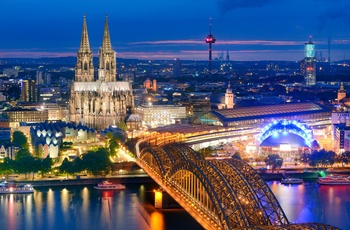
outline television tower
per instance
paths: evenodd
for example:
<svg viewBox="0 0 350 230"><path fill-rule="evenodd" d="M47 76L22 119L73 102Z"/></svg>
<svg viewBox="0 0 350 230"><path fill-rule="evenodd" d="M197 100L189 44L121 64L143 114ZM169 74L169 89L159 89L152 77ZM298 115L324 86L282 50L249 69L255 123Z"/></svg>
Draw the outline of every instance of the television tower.
<svg viewBox="0 0 350 230"><path fill-rule="evenodd" d="M209 44L209 67L208 65L209 69L209 77L211 77L212 73L212 44L216 42L216 40L212 34L212 20L210 17L210 31L209 35L208 35L205 40L207 44L208 42Z"/></svg>

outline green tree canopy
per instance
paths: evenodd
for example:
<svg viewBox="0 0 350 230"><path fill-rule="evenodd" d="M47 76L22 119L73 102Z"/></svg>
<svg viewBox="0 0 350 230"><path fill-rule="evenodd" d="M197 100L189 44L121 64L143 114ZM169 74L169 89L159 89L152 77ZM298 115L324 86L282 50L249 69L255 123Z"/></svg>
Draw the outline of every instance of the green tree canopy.
<svg viewBox="0 0 350 230"><path fill-rule="evenodd" d="M68 158L65 158L62 163L59 167L60 168L58 168L61 173L63 173L67 174L67 178L69 174L73 174L74 172L74 163L68 160Z"/></svg>
<svg viewBox="0 0 350 230"><path fill-rule="evenodd" d="M16 152L15 160L17 161L22 158L25 157L31 156L31 155L28 149L26 148L18 150L17 154Z"/></svg>
<svg viewBox="0 0 350 230"><path fill-rule="evenodd" d="M272 169L272 171L278 168L281 168L283 164L283 159L277 154L271 154L270 156L269 154L265 160L266 165L271 167Z"/></svg>
<svg viewBox="0 0 350 230"><path fill-rule="evenodd" d="M23 132L19 131L14 131L13 134L12 140L13 144L18 146L22 148L27 148L29 147L28 143L28 139L27 138L24 134Z"/></svg>
<svg viewBox="0 0 350 230"><path fill-rule="evenodd" d="M0 173L1 175L5 175L6 177L7 179L8 177L8 175L12 174L14 172L13 167L14 169L14 164L13 160L8 157L5 157L2 164L1 162L0 165Z"/></svg>
<svg viewBox="0 0 350 230"><path fill-rule="evenodd" d="M108 174L111 169L111 163L109 157L109 153L107 149L103 148L100 148L96 151L89 151L82 156L82 159L86 168L86 170L90 173L94 175L104 175Z"/></svg>
<svg viewBox="0 0 350 230"><path fill-rule="evenodd" d="M74 168L75 173L79 173L85 170L86 168L86 166L82 159L80 157L76 157L78 158L75 158L73 162Z"/></svg>
<svg viewBox="0 0 350 230"><path fill-rule="evenodd" d="M322 150L314 150L311 155L311 158L309 164L311 166L316 166L316 167L320 165L325 166L330 166L334 164L335 162L336 157L336 153L333 151L327 151L324 149L320 149Z"/></svg>
<svg viewBox="0 0 350 230"><path fill-rule="evenodd" d="M37 159L38 163L38 171L40 171L40 172L42 176L42 178L44 174L50 172L52 168L53 163L52 158L51 159L49 155L46 158L42 159L41 158Z"/></svg>
<svg viewBox="0 0 350 230"><path fill-rule="evenodd" d="M119 128L122 130L126 131L127 130L127 126L125 122L124 121L120 121L122 122L119 122L118 127Z"/></svg>
<svg viewBox="0 0 350 230"><path fill-rule="evenodd" d="M14 167L15 172L21 174L25 174L25 178L27 178L27 174L29 173L33 173L33 174L38 171L38 166L36 160L32 155L24 153L21 157L17 157L18 155L18 153L17 153L15 162ZM22 150L26 150L27 149L22 149ZM19 151L18 152L22 151L21 150Z"/></svg>
<svg viewBox="0 0 350 230"><path fill-rule="evenodd" d="M302 153L300 156L299 160L305 165L308 164L310 164L311 158L311 154L309 153Z"/></svg>

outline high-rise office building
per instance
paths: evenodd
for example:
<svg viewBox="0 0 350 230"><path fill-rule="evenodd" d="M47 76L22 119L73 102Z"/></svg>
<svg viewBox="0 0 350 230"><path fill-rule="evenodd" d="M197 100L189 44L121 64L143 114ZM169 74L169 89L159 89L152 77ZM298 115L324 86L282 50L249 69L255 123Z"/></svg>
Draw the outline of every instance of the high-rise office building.
<svg viewBox="0 0 350 230"><path fill-rule="evenodd" d="M173 68L173 76L174 78L178 78L181 77L181 64L180 59L176 58L174 61Z"/></svg>
<svg viewBox="0 0 350 230"><path fill-rule="evenodd" d="M36 87L36 83L35 80L23 80L21 86L21 101L26 102L38 102L38 92Z"/></svg>
<svg viewBox="0 0 350 230"><path fill-rule="evenodd" d="M226 52L226 61L229 62L230 60L230 55L228 49Z"/></svg>
<svg viewBox="0 0 350 230"><path fill-rule="evenodd" d="M315 85L316 81L316 66L315 49L315 45L313 42L312 43L311 36L309 42L305 43L304 50L304 63L305 75L304 73L306 85Z"/></svg>
<svg viewBox="0 0 350 230"><path fill-rule="evenodd" d="M96 129L103 129L108 127L125 121L126 116L131 113L134 108L134 101L131 84L130 82L116 81L116 54L111 45L110 36L108 26L108 18L106 17L105 22L102 46L99 51L98 74L96 82L94 76L93 55L89 43L87 27L86 21L86 17L84 16L82 35L80 47L78 51L78 55L75 73L75 81L72 85L71 90L71 94L69 102L69 106L70 122L81 123L89 127Z"/></svg>
<svg viewBox="0 0 350 230"><path fill-rule="evenodd" d="M42 85L43 81L43 71L40 69L39 68L36 72L36 84L38 85Z"/></svg>

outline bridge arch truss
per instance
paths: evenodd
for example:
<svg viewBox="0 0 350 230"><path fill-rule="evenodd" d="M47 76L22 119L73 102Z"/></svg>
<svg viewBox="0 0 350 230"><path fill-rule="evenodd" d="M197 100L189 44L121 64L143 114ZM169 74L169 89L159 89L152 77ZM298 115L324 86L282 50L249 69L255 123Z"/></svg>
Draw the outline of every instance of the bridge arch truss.
<svg viewBox="0 0 350 230"><path fill-rule="evenodd" d="M200 223L208 229L217 229L221 230L236 229L290 229L285 226L291 226L286 216L274 195L268 186L260 177L252 167L245 162L236 159L224 160L214 160L208 161L203 159L199 154L189 147L183 144L169 144L161 147L147 147L140 152L138 163L160 185ZM327 226L320 224L312 224L318 228L309 228L312 229L320 229L317 227ZM336 229L334 228L323 228L326 229Z"/></svg>

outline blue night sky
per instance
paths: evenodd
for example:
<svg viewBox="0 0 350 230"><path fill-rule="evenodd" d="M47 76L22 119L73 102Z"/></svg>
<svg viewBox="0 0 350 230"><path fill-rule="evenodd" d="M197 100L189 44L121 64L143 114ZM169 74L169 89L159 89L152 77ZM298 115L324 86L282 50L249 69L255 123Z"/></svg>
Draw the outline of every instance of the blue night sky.
<svg viewBox="0 0 350 230"><path fill-rule="evenodd" d="M0 57L42 57L75 56L80 43L81 32L84 12L86 13L90 44L96 56L102 41L104 18L108 14L112 45L117 53L117 57L126 58L155 59L171 59L176 58L192 60L204 60L208 58L208 47L203 40L209 32L209 18L213 17L213 33L217 40L213 47L213 57L217 57L220 53L229 51L231 60L299 60L303 58L303 46L311 35L316 45L316 51L324 57L328 57L328 38L331 38L331 60L350 59L350 0L344 0L48 0L0 0Z"/></svg>

